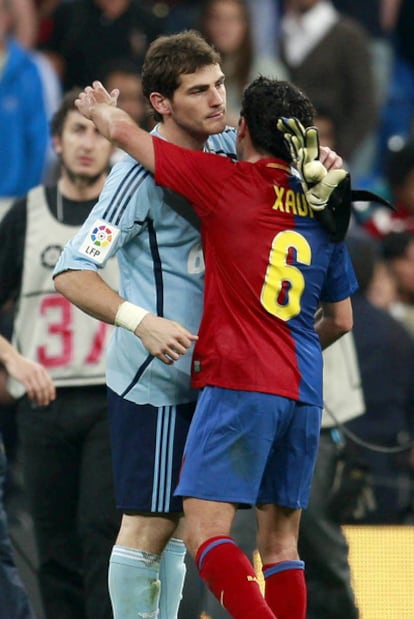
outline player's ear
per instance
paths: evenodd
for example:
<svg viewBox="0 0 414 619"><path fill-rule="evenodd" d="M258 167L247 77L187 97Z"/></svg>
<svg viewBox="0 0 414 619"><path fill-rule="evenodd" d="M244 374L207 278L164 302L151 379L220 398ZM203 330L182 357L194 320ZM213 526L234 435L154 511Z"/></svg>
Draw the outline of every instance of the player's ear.
<svg viewBox="0 0 414 619"><path fill-rule="evenodd" d="M242 114L239 118L237 131L239 138L244 138L246 134L247 128L247 126L245 118Z"/></svg>
<svg viewBox="0 0 414 619"><path fill-rule="evenodd" d="M163 116L171 114L171 107L170 100L160 93L156 92L150 93L149 99L152 106L156 112Z"/></svg>
<svg viewBox="0 0 414 619"><path fill-rule="evenodd" d="M52 138L52 142L53 148L56 154L59 155L62 153L62 141L60 136L58 135L53 135Z"/></svg>

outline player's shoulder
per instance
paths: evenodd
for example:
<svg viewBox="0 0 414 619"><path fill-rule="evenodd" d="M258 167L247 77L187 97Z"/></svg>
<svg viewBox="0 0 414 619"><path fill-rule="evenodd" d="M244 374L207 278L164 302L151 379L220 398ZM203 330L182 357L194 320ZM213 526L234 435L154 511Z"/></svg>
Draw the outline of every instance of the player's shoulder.
<svg viewBox="0 0 414 619"><path fill-rule="evenodd" d="M224 130L220 133L209 136L209 137L206 143L206 151L231 157L233 159L237 159L236 146L236 130L234 127L226 126Z"/></svg>
<svg viewBox="0 0 414 619"><path fill-rule="evenodd" d="M120 196L126 194L130 196L149 184L154 185L153 175L138 162L127 154L123 159L114 164L106 181L105 186L105 191Z"/></svg>

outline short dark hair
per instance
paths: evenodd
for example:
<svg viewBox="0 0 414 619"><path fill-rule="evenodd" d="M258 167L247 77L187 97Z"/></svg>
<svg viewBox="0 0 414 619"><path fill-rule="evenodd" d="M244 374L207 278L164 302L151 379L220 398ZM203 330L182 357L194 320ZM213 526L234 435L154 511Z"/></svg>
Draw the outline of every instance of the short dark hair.
<svg viewBox="0 0 414 619"><path fill-rule="evenodd" d="M220 56L196 30L187 30L177 34L160 36L151 43L146 54L142 70L142 81L143 95L148 101L151 93L158 92L170 99L180 84L180 75L194 73L199 69L211 65L220 63ZM154 118L159 121L163 117L153 110Z"/></svg>
<svg viewBox="0 0 414 619"><path fill-rule="evenodd" d="M75 101L83 90L79 87L74 87L65 93L60 103L59 107L54 114L51 120L50 125L51 136L61 136L63 131L64 124L67 116L70 111L78 111L75 105Z"/></svg>
<svg viewBox="0 0 414 619"><path fill-rule="evenodd" d="M127 75L132 75L140 79L141 79L141 75L142 65L128 57L117 57L108 61L99 67L98 79L105 85L105 81L114 73L119 73Z"/></svg>
<svg viewBox="0 0 414 619"><path fill-rule="evenodd" d="M300 89L290 82L282 80L272 79L263 76L259 76L245 88L241 104L241 115L245 118L253 144L259 152L270 154L275 157L291 162L291 155L286 145L282 134L277 128L277 120L281 117L296 117L305 127L312 126L315 110L310 100Z"/></svg>

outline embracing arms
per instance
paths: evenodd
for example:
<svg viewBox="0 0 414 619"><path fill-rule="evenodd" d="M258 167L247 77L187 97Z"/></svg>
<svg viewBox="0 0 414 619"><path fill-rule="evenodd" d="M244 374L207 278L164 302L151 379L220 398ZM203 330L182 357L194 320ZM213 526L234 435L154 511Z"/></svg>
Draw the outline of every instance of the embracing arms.
<svg viewBox="0 0 414 619"><path fill-rule="evenodd" d="M177 322L156 316L139 307L127 302L106 284L97 272L89 270L67 270L56 275L54 279L55 289L86 313L102 321L120 326L132 331L140 339L147 350L153 355L168 365L179 359L181 355L185 354L197 337Z"/></svg>

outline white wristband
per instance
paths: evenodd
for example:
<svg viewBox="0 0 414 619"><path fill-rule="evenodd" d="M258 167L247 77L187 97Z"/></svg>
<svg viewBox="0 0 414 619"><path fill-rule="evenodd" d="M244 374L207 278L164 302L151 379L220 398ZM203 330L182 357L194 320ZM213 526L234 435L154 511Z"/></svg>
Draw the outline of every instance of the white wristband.
<svg viewBox="0 0 414 619"><path fill-rule="evenodd" d="M120 305L117 311L114 322L115 325L122 327L132 332L134 332L139 325L143 319L149 312L143 308L127 301L123 301Z"/></svg>

